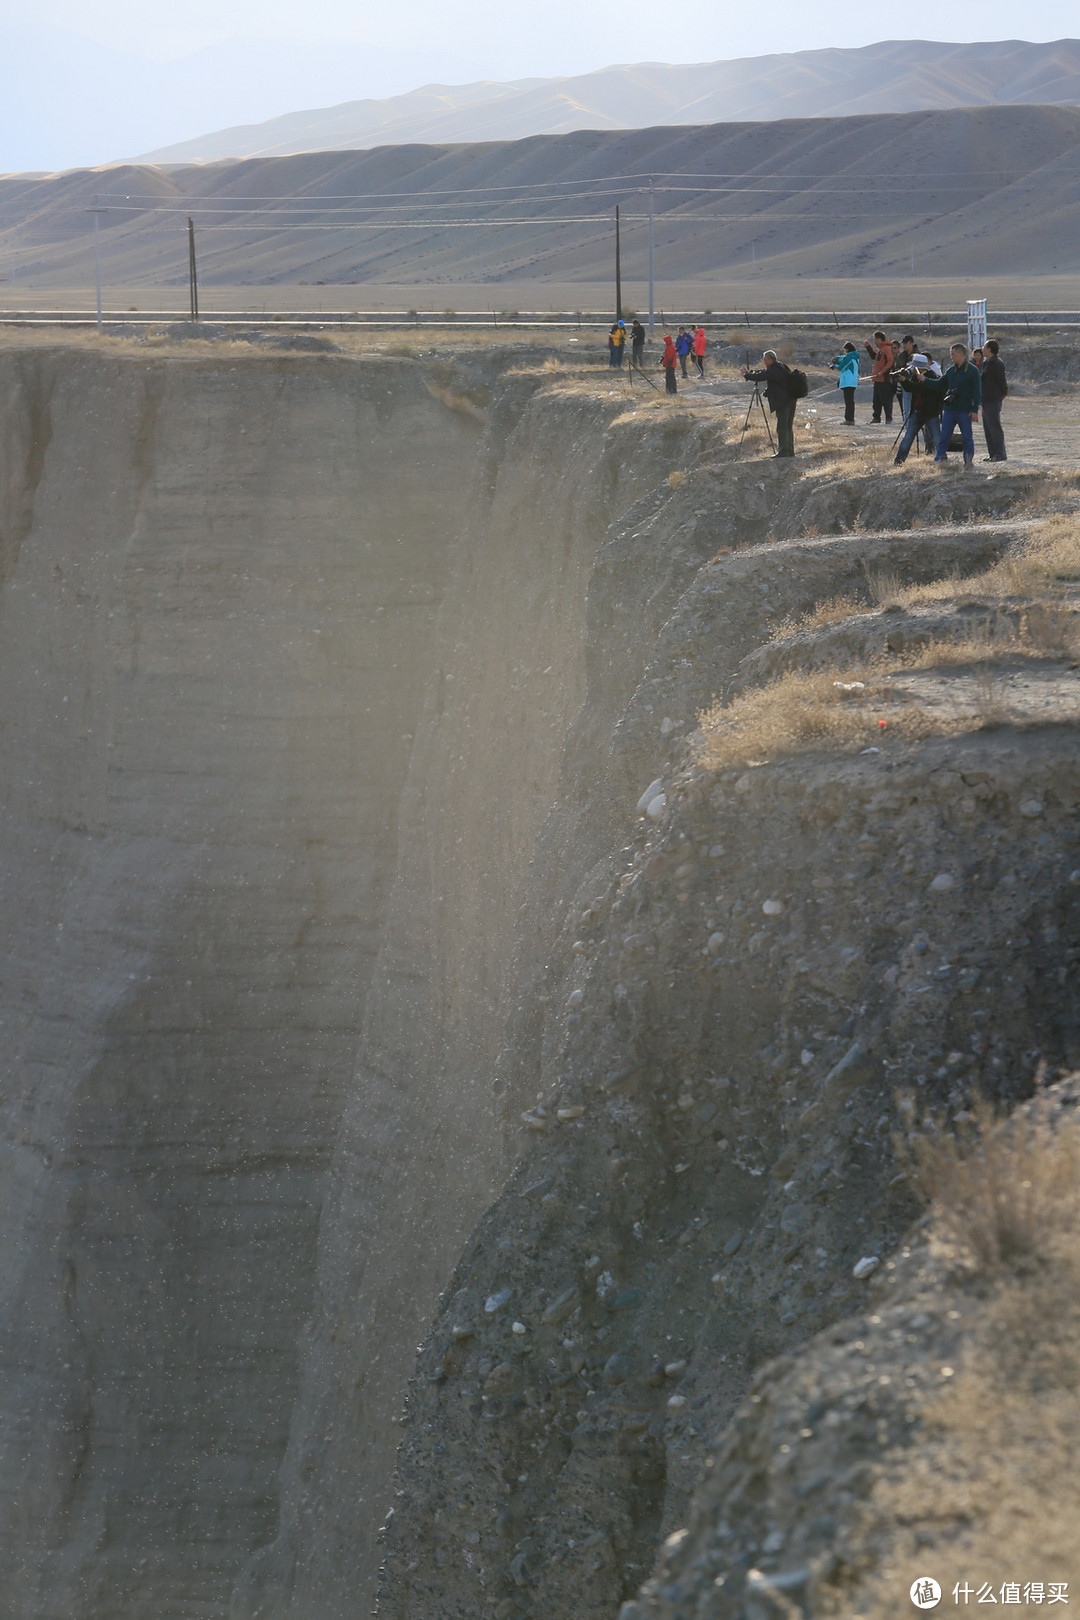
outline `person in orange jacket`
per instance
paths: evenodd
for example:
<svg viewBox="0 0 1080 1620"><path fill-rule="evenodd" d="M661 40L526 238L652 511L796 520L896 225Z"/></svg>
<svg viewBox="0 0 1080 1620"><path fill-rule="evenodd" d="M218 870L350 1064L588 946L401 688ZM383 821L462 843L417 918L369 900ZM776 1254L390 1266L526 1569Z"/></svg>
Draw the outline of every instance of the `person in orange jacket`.
<svg viewBox="0 0 1080 1620"><path fill-rule="evenodd" d="M692 351L700 378L704 379L704 359L707 343L705 329L700 325L694 328L692 340Z"/></svg>
<svg viewBox="0 0 1080 1620"><path fill-rule="evenodd" d="M678 362L677 350L670 334L665 334L664 341L664 348L661 358L661 365L665 371L665 382L666 392L670 394L677 394L677 382L676 369Z"/></svg>
<svg viewBox="0 0 1080 1620"><path fill-rule="evenodd" d="M874 342L866 340L864 345L873 362L871 376L873 387L872 422L880 423L884 414L884 422L892 424L895 384L891 375L896 357L896 345L890 341L882 331L877 331L873 334Z"/></svg>

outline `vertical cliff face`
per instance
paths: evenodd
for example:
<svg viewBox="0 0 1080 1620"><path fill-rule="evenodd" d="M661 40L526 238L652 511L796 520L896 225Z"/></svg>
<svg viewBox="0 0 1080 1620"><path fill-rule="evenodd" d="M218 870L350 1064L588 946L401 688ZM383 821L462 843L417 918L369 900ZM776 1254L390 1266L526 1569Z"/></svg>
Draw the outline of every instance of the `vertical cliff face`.
<svg viewBox="0 0 1080 1620"><path fill-rule="evenodd" d="M180 1616L226 1611L324 1616L351 1612L373 1585L403 1389L415 1349L467 1232L502 1180L499 1055L515 993L515 935L537 832L559 791L565 732L583 697L587 582L605 529L689 451L692 426L620 427L621 397L549 394L536 377L504 378L487 414L420 364L309 358L141 358L39 349L0 361L4 468L0 589L3 1128L2 1406L0 1417L0 1611L13 1617Z"/></svg>
<svg viewBox="0 0 1080 1620"><path fill-rule="evenodd" d="M387 1511L400 1405L416 1348L467 1235L505 1174L503 1044L521 992L522 924L536 887L536 842L565 775L565 736L585 696L587 592L607 527L699 446L692 423L653 426L619 422L623 399L548 392L536 377L507 378L490 409L467 531L439 619L436 660L400 811L397 873L372 986L357 1078L346 1108L321 1232L318 1297L284 1478L282 1533L251 1564L237 1588L234 1614L351 1616L372 1592L380 1554L375 1535ZM552 929L550 916L523 950L530 961Z"/></svg>
<svg viewBox="0 0 1080 1620"><path fill-rule="evenodd" d="M476 425L435 400L418 368L327 361L151 362L45 351L5 356L0 365L4 457L0 678L4 1235L0 1449L0 1612L13 1616L220 1614L239 1565L277 1527L277 1479L297 1383L300 1328L310 1306L322 1179L348 1087L393 869L397 803L431 669L433 624L456 554L477 438Z"/></svg>

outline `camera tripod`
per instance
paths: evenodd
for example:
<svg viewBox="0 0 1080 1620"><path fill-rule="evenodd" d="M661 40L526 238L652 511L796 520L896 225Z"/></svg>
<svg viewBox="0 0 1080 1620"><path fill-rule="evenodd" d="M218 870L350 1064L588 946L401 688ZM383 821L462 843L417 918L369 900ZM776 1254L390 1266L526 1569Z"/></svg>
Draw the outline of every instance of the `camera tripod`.
<svg viewBox="0 0 1080 1620"><path fill-rule="evenodd" d="M775 453L776 447L768 415L759 385L755 382L740 437L740 451L741 451L745 434L748 429L755 404L758 406L766 429L771 450Z"/></svg>
<svg viewBox="0 0 1080 1620"><path fill-rule="evenodd" d="M660 391L658 385L646 372L642 366L635 366L631 360L628 379L631 389L633 389L634 383L634 374L637 370L637 375L656 391Z"/></svg>

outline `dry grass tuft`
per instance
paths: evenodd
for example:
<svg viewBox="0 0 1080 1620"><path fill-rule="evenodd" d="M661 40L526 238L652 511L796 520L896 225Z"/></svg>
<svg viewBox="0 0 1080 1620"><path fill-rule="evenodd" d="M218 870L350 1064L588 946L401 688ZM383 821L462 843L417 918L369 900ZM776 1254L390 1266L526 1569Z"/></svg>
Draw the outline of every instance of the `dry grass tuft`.
<svg viewBox="0 0 1080 1620"><path fill-rule="evenodd" d="M679 488L685 480L687 474L682 470L673 470L667 477L666 483L671 490L675 490Z"/></svg>
<svg viewBox="0 0 1080 1620"><path fill-rule="evenodd" d="M886 729L891 738L916 739L952 729L940 716L932 716L917 703L899 699L880 677L865 669L844 674L835 671L789 672L765 686L742 695L726 707L718 703L700 716L702 735L701 764L714 770L755 760L762 761L823 746L845 750L869 744ZM954 729L965 729L958 721Z"/></svg>
<svg viewBox="0 0 1080 1620"><path fill-rule="evenodd" d="M1006 707L1000 675L993 661L1001 658L1041 660L1050 652L1073 649L1080 638L1080 615L1063 616L1064 629L1053 619L1047 628L1037 614L1028 612L1017 628L1008 625L954 640L933 639L905 653L844 670L840 666L808 672L788 671L760 687L739 695L729 704L715 703L697 717L702 736L698 763L713 770L826 747L847 751L866 746L883 732L889 741L948 735L1007 723L1013 718ZM933 713L890 678L907 671L969 668L976 688L974 706L960 694L953 713L936 706Z"/></svg>
<svg viewBox="0 0 1080 1620"><path fill-rule="evenodd" d="M1059 1128L1042 1100L1001 1120L988 1100L978 1099L952 1132L935 1121L925 1121L913 1144L899 1144L912 1166L915 1183L930 1204L936 1233L973 1271L995 1272L1020 1260L1053 1257L1065 1237L1080 1234L1080 1135L1073 1127Z"/></svg>
<svg viewBox="0 0 1080 1620"><path fill-rule="evenodd" d="M807 613L786 618L778 623L771 629L769 639L773 641L782 639L800 632L826 627L867 611L870 604L849 595L837 595L819 602Z"/></svg>
<svg viewBox="0 0 1080 1620"><path fill-rule="evenodd" d="M896 575L868 570L867 584L877 605L910 608L921 603L937 602L957 594L995 598L1034 595L1057 594L1062 588L1080 583L1080 518L1070 514L1059 514L1041 523L1012 546L998 562L979 575L961 576L955 571L942 579L924 584L904 586Z"/></svg>

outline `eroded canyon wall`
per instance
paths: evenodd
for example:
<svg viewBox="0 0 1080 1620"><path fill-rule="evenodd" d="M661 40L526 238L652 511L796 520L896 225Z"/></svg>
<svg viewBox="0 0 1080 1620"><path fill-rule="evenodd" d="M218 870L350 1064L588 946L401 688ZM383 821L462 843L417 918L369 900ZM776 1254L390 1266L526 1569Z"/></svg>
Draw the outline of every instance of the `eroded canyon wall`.
<svg viewBox="0 0 1080 1620"><path fill-rule="evenodd" d="M497 1061L515 991L514 944L536 834L559 792L565 733L584 696L586 586L605 528L687 452L687 423L645 433L619 426L621 397L552 397L539 377L504 377L486 415L438 369L409 361L102 355L46 347L3 356L2 810L5 1234L0 1491L0 1613L22 1617L154 1616L263 1613L350 1614L372 1591L403 1388L415 1349L465 1237L503 1175Z"/></svg>
<svg viewBox="0 0 1080 1620"><path fill-rule="evenodd" d="M0 1419L0 1613L17 1616L221 1614L242 1558L276 1532L278 1474L298 1378L299 1334L310 1304L321 1182L349 1084L393 866L397 802L430 669L434 618L454 562L477 438L476 425L433 398L418 367L305 360L147 360L44 350L0 358L4 518L0 612L3 1032L3 1410Z"/></svg>

